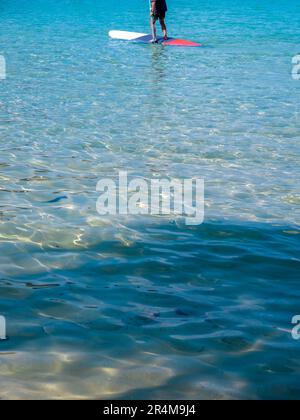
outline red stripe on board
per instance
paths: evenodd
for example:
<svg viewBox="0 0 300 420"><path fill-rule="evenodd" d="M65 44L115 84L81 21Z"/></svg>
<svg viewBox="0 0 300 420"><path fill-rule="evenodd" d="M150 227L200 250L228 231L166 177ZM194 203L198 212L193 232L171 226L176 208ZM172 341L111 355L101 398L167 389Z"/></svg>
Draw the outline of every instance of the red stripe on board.
<svg viewBox="0 0 300 420"><path fill-rule="evenodd" d="M190 41L178 39L174 39L172 40L168 40L163 42L162 45L178 46L193 47L200 47L201 45L201 44Z"/></svg>

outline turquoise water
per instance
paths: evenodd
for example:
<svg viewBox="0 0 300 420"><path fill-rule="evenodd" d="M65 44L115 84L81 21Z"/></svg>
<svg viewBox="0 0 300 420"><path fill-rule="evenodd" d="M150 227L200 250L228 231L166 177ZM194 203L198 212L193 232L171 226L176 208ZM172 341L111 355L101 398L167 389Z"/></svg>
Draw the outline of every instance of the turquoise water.
<svg viewBox="0 0 300 420"><path fill-rule="evenodd" d="M3 0L0 6L0 52L7 60L7 79L0 84L0 312L7 320L9 341L0 341L0 398L299 398L300 342L291 338L292 317L300 313L299 290L300 152L299 83L291 78L291 58L300 51L299 1L220 0L214 3L205 0L169 1L168 25L170 34L201 42L206 46L200 49L180 49L128 44L107 39L109 29L147 31L147 2L139 0L105 2L100 0ZM201 177L206 181L206 222L200 227L188 227L169 217L100 217L96 212L96 182L103 177L114 177L120 169L140 177Z"/></svg>

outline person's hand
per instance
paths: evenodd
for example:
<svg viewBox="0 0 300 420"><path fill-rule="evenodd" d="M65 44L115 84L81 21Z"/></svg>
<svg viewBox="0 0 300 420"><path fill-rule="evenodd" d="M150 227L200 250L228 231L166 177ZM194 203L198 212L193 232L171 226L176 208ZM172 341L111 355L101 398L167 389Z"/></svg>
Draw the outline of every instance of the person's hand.
<svg viewBox="0 0 300 420"><path fill-rule="evenodd" d="M150 12L150 17L153 17L154 15L154 13L152 9Z"/></svg>

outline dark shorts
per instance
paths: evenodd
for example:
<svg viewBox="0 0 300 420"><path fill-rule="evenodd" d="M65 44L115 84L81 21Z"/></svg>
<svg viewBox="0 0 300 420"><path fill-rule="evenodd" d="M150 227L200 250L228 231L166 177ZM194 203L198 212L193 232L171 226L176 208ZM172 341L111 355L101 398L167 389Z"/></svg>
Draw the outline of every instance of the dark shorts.
<svg viewBox="0 0 300 420"><path fill-rule="evenodd" d="M153 17L155 20L161 19L165 19L166 15L166 12L162 12L162 11L160 12L156 12Z"/></svg>

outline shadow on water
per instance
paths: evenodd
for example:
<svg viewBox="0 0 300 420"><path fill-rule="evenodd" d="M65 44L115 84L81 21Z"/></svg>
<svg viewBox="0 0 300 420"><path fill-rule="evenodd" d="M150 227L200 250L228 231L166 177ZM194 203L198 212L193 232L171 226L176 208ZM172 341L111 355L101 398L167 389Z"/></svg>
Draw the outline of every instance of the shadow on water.
<svg viewBox="0 0 300 420"><path fill-rule="evenodd" d="M43 394L43 386L50 382L63 387L65 395L104 398L107 390L122 398L208 398L276 397L290 398L300 391L296 380L299 364L295 363L298 349L290 334L292 316L299 312L299 229L287 226L274 226L251 223L238 224L208 223L198 227L182 228L174 223L154 224L138 225L139 238L132 226L113 239L99 241L85 249L49 247L28 250L35 260L41 261L41 255L47 255L49 267L34 274L1 278L1 311L8 319L10 341L0 343L0 352L16 356L4 356L3 369L11 370L11 380L25 385L29 374L25 368L15 371L10 359L16 357L19 368L30 358L31 376ZM74 376L77 381L76 392L74 388Z"/></svg>
<svg viewBox="0 0 300 420"><path fill-rule="evenodd" d="M153 83L154 83L156 87L159 87L160 82L163 82L167 76L169 71L167 62L168 58L168 54L167 53L166 48L163 47L158 45L153 45L152 48L151 64L152 72Z"/></svg>

